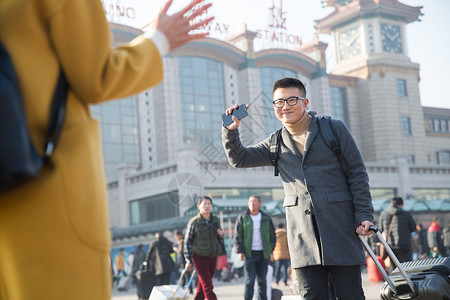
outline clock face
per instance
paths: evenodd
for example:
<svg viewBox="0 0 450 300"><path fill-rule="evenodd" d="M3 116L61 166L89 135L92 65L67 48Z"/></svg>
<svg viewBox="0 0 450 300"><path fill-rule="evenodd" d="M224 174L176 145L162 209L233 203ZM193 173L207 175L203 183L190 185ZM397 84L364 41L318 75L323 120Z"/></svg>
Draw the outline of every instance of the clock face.
<svg viewBox="0 0 450 300"><path fill-rule="evenodd" d="M343 60L361 53L361 51L359 37L359 30L357 26L346 31L340 32L339 35L339 49L340 59Z"/></svg>
<svg viewBox="0 0 450 300"><path fill-rule="evenodd" d="M400 31L400 27L396 25L388 24L381 24L382 47L384 52L398 53L402 53L402 43Z"/></svg>

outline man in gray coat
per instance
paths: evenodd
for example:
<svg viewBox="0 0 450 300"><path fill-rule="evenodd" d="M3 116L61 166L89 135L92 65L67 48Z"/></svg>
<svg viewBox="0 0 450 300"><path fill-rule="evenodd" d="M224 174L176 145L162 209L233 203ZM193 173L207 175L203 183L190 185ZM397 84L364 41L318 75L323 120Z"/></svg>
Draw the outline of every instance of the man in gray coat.
<svg viewBox="0 0 450 300"><path fill-rule="evenodd" d="M347 179L336 156L325 144L321 138L316 120L315 112L305 110L309 102L306 98L306 91L302 82L294 78L285 78L277 81L273 89L273 106L275 115L283 123L282 136L279 153L278 166L285 193L284 204L286 213L289 249L291 256L291 266L295 269L298 290L303 299L328 299L328 276L331 275L338 299L364 299L361 276L361 264L365 263L365 256L357 234L366 236L372 233L369 228L373 221L373 212L367 174L363 159L357 146L348 129L342 121L330 120L338 138L343 156L349 168L349 175ZM272 165L270 154L270 137L255 145L247 147L241 144L238 128L241 121L233 116L233 123L222 130L223 145L230 163L233 167L244 168ZM227 109L225 113L229 115L238 105Z"/></svg>

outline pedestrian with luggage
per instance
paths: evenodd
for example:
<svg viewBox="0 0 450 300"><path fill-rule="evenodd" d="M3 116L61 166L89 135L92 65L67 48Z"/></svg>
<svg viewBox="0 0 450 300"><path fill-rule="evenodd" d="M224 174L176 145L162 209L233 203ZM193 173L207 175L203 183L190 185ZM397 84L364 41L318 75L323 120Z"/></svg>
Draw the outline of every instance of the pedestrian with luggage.
<svg viewBox="0 0 450 300"><path fill-rule="evenodd" d="M272 253L276 242L276 238L274 226L270 216L260 210L262 203L259 196L250 196L248 200L248 209L237 217L234 232L234 241L235 247L241 261L245 261L244 266L244 279L245 283L244 300L251 300L254 294L255 278L258 283L258 294L260 300L267 300L267 282L266 277L268 268L269 260L273 258Z"/></svg>
<svg viewBox="0 0 450 300"><path fill-rule="evenodd" d="M371 234L369 227L373 222L373 212L368 177L362 156L349 130L342 121L333 119L329 121L338 142L333 151L327 145L319 132L320 119L316 117L316 113L306 110L309 103L303 83L295 78L284 78L276 81L273 90L273 107L275 116L284 124L280 134L278 157L271 156L271 142L273 134L263 141L253 146L243 146L239 137L239 126L241 121L233 116L233 123L222 129L222 138L225 151L231 165L238 168L249 168L275 165L283 183L285 196L283 205L286 210L287 231L291 260L291 266L295 269L298 291L304 299L328 299L328 274L331 274L338 298L365 299L362 287L361 266L365 261L365 256L359 239L355 233L365 236ZM229 115L238 105L226 109L225 114ZM346 169L341 164L347 163Z"/></svg>
<svg viewBox="0 0 450 300"><path fill-rule="evenodd" d="M197 272L198 278L197 288L194 299L199 300L205 299L210 300L216 300L217 298L213 290L213 278L216 267L218 257L226 253L223 242L223 232L220 226L220 220L215 216L211 212L213 208L213 203L211 198L207 196L202 196L197 204L199 213L188 222L184 244L184 251L186 262L185 268L190 272L194 266Z"/></svg>
<svg viewBox="0 0 450 300"><path fill-rule="evenodd" d="M124 263L124 250L122 247L119 251L119 253L116 257L116 266L117 270L115 284L116 286L119 282L121 277L123 276L127 276L127 274L124 269L125 264Z"/></svg>
<svg viewBox="0 0 450 300"><path fill-rule="evenodd" d="M148 251L148 254L153 265L155 270L156 282L156 286L165 285L169 285L170 281L171 273L175 271L175 263L171 257L171 253L174 253L173 244L165 237L164 237L162 232L158 232L154 234L156 239L152 244Z"/></svg>
<svg viewBox="0 0 450 300"><path fill-rule="evenodd" d="M416 231L416 224L411 214L403 209L404 202L402 197L392 197L390 206L381 212L379 219L379 229L385 234L386 238L385 238L389 245L400 262L412 261L412 240L411 233ZM386 256L382 257L384 260L387 256L387 253Z"/></svg>

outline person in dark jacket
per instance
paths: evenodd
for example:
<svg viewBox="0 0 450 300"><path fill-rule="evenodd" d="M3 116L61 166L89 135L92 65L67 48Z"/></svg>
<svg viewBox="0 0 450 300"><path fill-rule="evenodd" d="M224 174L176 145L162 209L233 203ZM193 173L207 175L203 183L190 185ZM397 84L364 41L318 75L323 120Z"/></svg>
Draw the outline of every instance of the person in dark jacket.
<svg viewBox="0 0 450 300"><path fill-rule="evenodd" d="M211 213L213 206L212 199L206 196L202 196L197 205L199 213L188 222L184 244L184 251L186 262L186 270L191 271L194 265L198 275L198 281L196 293L194 299L199 300L207 299L208 300L216 300L217 298L213 290L213 276L215 272L218 257L226 253L223 242L223 232L221 228L219 219Z"/></svg>
<svg viewBox="0 0 450 300"><path fill-rule="evenodd" d="M259 196L251 196L248 201L248 207L247 211L239 215L236 220L235 229L235 246L238 254L241 261L245 260L244 269L245 286L244 297L245 300L252 300L254 292L255 278L257 278L259 290L259 300L267 300L267 284L266 279L268 264L276 243L276 238L274 226L270 217L260 210L262 203Z"/></svg>
<svg viewBox="0 0 450 300"><path fill-rule="evenodd" d="M437 217L433 217L432 222L428 229L428 244L431 252L431 256L434 257L444 256L446 255L446 251L443 244L441 236L440 226L439 225L440 221Z"/></svg>
<svg viewBox="0 0 450 300"><path fill-rule="evenodd" d="M159 232L155 234L156 242L155 240L149 249L149 256L152 262L155 269L156 283L157 286L162 285L166 285L170 284L170 277L171 273L175 271L175 264L170 255L170 254L174 252L173 248L173 244Z"/></svg>
<svg viewBox="0 0 450 300"><path fill-rule="evenodd" d="M447 228L446 226L443 230L442 237L444 245L446 252L445 256L450 256L450 223L449 221Z"/></svg>
<svg viewBox="0 0 450 300"><path fill-rule="evenodd" d="M145 260L146 256L146 254L144 250L144 246L143 244L139 244L135 252L135 256L133 262L131 273L132 278L133 282L137 289L137 293L138 299L145 299L144 294L142 289L142 285L140 279L137 278L136 275L137 272Z"/></svg>
<svg viewBox="0 0 450 300"><path fill-rule="evenodd" d="M391 205L381 212L379 220L379 229L386 234L386 239L396 256L400 262L411 261L412 259L412 242L411 233L416 231L416 224L411 214L402 208L404 203L402 197L394 197L391 201Z"/></svg>
<svg viewBox="0 0 450 300"><path fill-rule="evenodd" d="M419 259L423 259L429 257L430 253L429 247L428 245L427 230L424 229L422 224L419 224L416 226L418 238L418 257Z"/></svg>

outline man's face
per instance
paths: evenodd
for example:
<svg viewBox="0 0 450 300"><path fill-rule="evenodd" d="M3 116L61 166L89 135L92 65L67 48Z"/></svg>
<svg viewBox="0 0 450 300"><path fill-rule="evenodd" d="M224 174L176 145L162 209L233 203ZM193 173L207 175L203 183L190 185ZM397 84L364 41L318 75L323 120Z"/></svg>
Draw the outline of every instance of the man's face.
<svg viewBox="0 0 450 300"><path fill-rule="evenodd" d="M299 99L296 105L290 107L285 101L283 107L279 108L273 106L276 117L284 124L292 124L298 121L303 115L309 102L308 98L303 101ZM290 87L288 88L277 88L273 94L273 100L283 99L284 100L294 96L297 97L306 97L298 88L294 87Z"/></svg>
<svg viewBox="0 0 450 300"><path fill-rule="evenodd" d="M201 214L206 214L211 212L213 206L212 205L211 201L210 201L207 199L203 199L201 203L197 205L198 208Z"/></svg>
<svg viewBox="0 0 450 300"><path fill-rule="evenodd" d="M260 208L262 204L258 198L254 197L250 197L248 202L248 206L250 213L254 215L258 214Z"/></svg>

